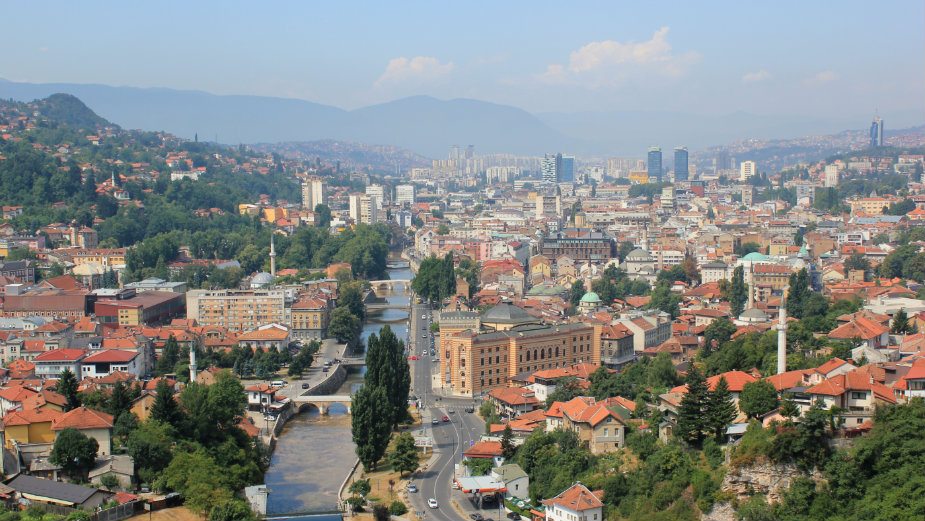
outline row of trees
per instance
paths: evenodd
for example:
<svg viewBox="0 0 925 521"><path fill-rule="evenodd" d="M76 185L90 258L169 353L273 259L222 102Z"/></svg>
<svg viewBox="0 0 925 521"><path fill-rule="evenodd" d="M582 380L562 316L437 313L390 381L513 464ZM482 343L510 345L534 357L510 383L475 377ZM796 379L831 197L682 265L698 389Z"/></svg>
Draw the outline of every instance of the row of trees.
<svg viewBox="0 0 925 521"><path fill-rule="evenodd" d="M364 301L365 286L361 281L341 282L338 286L337 306L332 312L328 327L328 335L348 344L352 348L356 348L359 344L363 323L366 317L366 309Z"/></svg>
<svg viewBox="0 0 925 521"><path fill-rule="evenodd" d="M387 324L381 329L379 335L373 334L368 338L366 359L367 369L363 386L352 398L352 435L356 448L357 456L366 469L374 469L386 453L393 428L408 418L407 406L410 389L410 371L404 351L404 343L398 339Z"/></svg>
<svg viewBox="0 0 925 521"><path fill-rule="evenodd" d="M422 261L412 283L412 288L417 295L432 302L440 302L456 293L456 272L454 266L453 254L449 252L442 259L432 255Z"/></svg>

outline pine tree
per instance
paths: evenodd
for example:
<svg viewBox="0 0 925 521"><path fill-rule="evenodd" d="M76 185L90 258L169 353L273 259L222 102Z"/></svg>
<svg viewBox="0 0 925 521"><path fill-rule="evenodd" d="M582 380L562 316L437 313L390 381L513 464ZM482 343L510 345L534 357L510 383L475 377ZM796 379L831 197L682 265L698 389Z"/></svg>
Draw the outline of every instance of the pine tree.
<svg viewBox="0 0 925 521"><path fill-rule="evenodd" d="M734 269L728 297L731 309L731 313L733 317L738 317L744 310L748 297L747 293L748 289L744 281L744 270L742 266L739 266Z"/></svg>
<svg viewBox="0 0 925 521"><path fill-rule="evenodd" d="M80 407L80 400L78 394L78 382L73 372L69 369L65 369L61 374L59 380L56 385L57 392L66 398L65 410L69 411Z"/></svg>
<svg viewBox="0 0 925 521"><path fill-rule="evenodd" d="M789 288L787 295L786 307L789 314L796 318L803 318L803 307L805 302L812 293L809 288L809 282L808 275L805 269L801 269L800 271L791 275L789 281Z"/></svg>
<svg viewBox="0 0 925 521"><path fill-rule="evenodd" d="M505 425L505 427L501 439L501 444L502 454L506 461L511 461L516 452L516 448L513 442L513 433L509 423Z"/></svg>
<svg viewBox="0 0 925 521"><path fill-rule="evenodd" d="M108 403L109 412L117 421L121 414L127 411L131 405L131 400L127 389L122 381L117 381L114 385Z"/></svg>
<svg viewBox="0 0 925 521"><path fill-rule="evenodd" d="M705 415L709 398L709 391L702 373L693 365L689 371L685 381L687 385L687 392L682 399L679 410L676 434L686 442L699 446L708 430L709 426Z"/></svg>
<svg viewBox="0 0 925 521"><path fill-rule="evenodd" d="M175 338L172 334L166 342L157 361L156 368L156 374L161 375L172 373L179 359L179 347Z"/></svg>
<svg viewBox="0 0 925 521"><path fill-rule="evenodd" d="M181 423L182 415L177 402L174 396L174 390L165 379L161 379L156 386L156 396L150 412L150 418L176 427Z"/></svg>
<svg viewBox="0 0 925 521"><path fill-rule="evenodd" d="M410 473L417 469L418 463L418 455L413 436L407 432L403 432L397 437L394 450L389 455L389 462L394 470L399 471L400 476L407 472Z"/></svg>
<svg viewBox="0 0 925 521"><path fill-rule="evenodd" d="M894 316L891 326L891 332L895 334L903 334L911 332L911 328L907 314L902 307Z"/></svg>
<svg viewBox="0 0 925 521"><path fill-rule="evenodd" d="M709 430L717 439L721 439L728 425L734 421L737 415L736 406L732 398L726 379L722 376L717 383L716 387L709 395L706 414Z"/></svg>

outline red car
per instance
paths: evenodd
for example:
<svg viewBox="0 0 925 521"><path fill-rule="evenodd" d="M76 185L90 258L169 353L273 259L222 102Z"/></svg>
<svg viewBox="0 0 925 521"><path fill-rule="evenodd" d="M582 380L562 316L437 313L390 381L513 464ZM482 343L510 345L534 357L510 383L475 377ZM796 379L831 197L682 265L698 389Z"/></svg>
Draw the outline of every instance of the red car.
<svg viewBox="0 0 925 521"><path fill-rule="evenodd" d="M418 359L419 358L415 355L413 355L409 357L409 360L413 361L417 361Z"/></svg>
<svg viewBox="0 0 925 521"><path fill-rule="evenodd" d="M448 416L444 415L442 419L443 422L449 422L450 420L450 418Z"/></svg>

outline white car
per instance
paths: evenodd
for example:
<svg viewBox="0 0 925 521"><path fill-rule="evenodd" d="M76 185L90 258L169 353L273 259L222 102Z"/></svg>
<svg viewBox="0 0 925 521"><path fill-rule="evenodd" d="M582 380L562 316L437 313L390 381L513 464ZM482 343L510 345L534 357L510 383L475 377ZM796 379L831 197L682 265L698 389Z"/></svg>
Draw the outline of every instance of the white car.
<svg viewBox="0 0 925 521"><path fill-rule="evenodd" d="M427 316L425 313L423 316L422 314L422 319L425 319L426 321Z"/></svg>
<svg viewBox="0 0 925 521"><path fill-rule="evenodd" d="M429 508L433 509L437 509L438 507L438 503L436 499L434 498L429 498L427 502Z"/></svg>

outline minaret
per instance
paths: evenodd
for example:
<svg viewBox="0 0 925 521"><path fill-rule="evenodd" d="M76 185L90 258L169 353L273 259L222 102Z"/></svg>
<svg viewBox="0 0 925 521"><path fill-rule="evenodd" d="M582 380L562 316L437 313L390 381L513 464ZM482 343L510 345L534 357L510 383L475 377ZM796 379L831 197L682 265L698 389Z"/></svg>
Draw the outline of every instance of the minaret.
<svg viewBox="0 0 925 521"><path fill-rule="evenodd" d="M196 382L197 374L197 369L195 349L194 347L191 347L189 353L190 360L189 364L190 376L190 382Z"/></svg>
<svg viewBox="0 0 925 521"><path fill-rule="evenodd" d="M276 260L275 262L276 257L275 246L273 236L271 233L271 241L269 257L270 257L270 272L271 276L275 278L276 274Z"/></svg>
<svg viewBox="0 0 925 521"><path fill-rule="evenodd" d="M787 321L785 304L787 288L784 288L784 292L781 298L781 304L779 310L779 319L777 327L778 331L777 370L777 375L786 372L786 341Z"/></svg>

